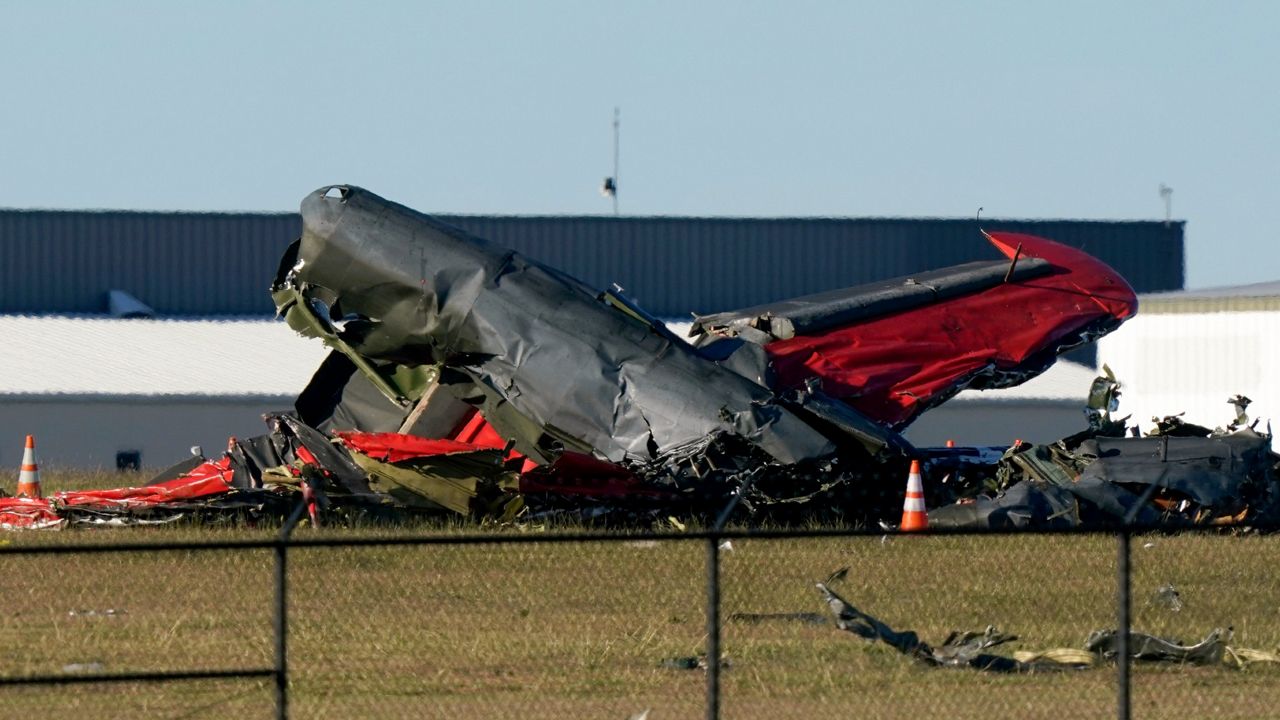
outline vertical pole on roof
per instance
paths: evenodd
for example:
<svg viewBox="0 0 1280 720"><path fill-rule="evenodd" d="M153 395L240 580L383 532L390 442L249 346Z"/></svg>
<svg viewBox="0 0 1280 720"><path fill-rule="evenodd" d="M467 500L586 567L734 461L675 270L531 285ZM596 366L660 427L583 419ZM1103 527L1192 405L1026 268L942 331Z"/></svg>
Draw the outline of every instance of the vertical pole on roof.
<svg viewBox="0 0 1280 720"><path fill-rule="evenodd" d="M620 124L620 108L616 106L614 110L613 131L613 172L614 190L612 194L613 214L617 217L619 213L618 200L618 189L620 186L619 168Z"/></svg>
<svg viewBox="0 0 1280 720"><path fill-rule="evenodd" d="M1117 710L1119 720L1130 720L1130 659L1129 655L1130 611L1130 549L1131 531L1127 524L1118 531L1117 584L1118 631L1116 647L1118 682Z"/></svg>
<svg viewBox="0 0 1280 720"><path fill-rule="evenodd" d="M276 651L275 663L276 713L277 720L286 720L288 716L287 603L287 548L291 533L306 509L307 501L301 498L284 524L275 547L276 563L276 603L274 624Z"/></svg>

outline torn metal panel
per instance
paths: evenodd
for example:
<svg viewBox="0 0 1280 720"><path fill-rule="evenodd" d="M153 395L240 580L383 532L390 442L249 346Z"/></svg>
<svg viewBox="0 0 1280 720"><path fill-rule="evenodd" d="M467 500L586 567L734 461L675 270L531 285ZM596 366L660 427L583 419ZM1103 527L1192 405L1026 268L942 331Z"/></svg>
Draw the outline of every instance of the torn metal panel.
<svg viewBox="0 0 1280 720"><path fill-rule="evenodd" d="M1016 444L991 466L987 475L961 474L961 483L951 489L951 503L931 511L931 522L941 527L1024 528L1062 527L1064 523L1093 527L1148 526L1272 524L1280 519L1280 458L1270 450L1271 437L1242 426L1247 399L1239 396L1230 399L1238 413L1229 430L1212 431L1172 416L1160 423L1154 436L1131 437L1123 419L1111 420L1120 386L1106 368L1104 375L1093 381L1086 415L1091 428L1048 445ZM946 464L954 449L931 451L930 465Z"/></svg>
<svg viewBox="0 0 1280 720"><path fill-rule="evenodd" d="M0 529L10 530L63 529L68 521L52 507L50 498L0 497Z"/></svg>
<svg viewBox="0 0 1280 720"><path fill-rule="evenodd" d="M854 606L823 583L816 583L817 587L838 628L852 633L868 640L883 642L903 654L923 664L934 667L969 668L988 672L1009 673L1023 673L1064 670L1069 667L1055 662L1037 661L1027 662L986 652L988 649L1017 639L990 626L983 632L952 632L942 644L936 648L923 641L912 631L895 631L887 624Z"/></svg>
<svg viewBox="0 0 1280 720"><path fill-rule="evenodd" d="M282 312L300 314L297 326L315 332L313 305L328 307L336 345L372 362L413 366L439 363L466 377L482 397L481 408L489 422L524 454L544 463L552 461L561 448L581 448L614 462L650 462L669 452L725 434L741 435L784 464L833 452L833 444L778 403L768 390L725 368L701 358L693 349L662 336L632 314L600 301L596 292L559 272L355 187L318 190L303 202L304 235L283 264L274 289Z"/></svg>
<svg viewBox="0 0 1280 720"><path fill-rule="evenodd" d="M863 416L845 404L816 389L796 394L796 404L816 417L819 421L830 424L861 444L871 457L893 455L908 457L918 456L918 452L906 438Z"/></svg>
<svg viewBox="0 0 1280 720"><path fill-rule="evenodd" d="M347 433L338 433L339 442L350 451L353 461L368 474L370 489L410 508L446 509L462 515L501 515L518 486L517 474L507 466L504 448L485 447L449 440L433 440L394 433Z"/></svg>
<svg viewBox="0 0 1280 720"><path fill-rule="evenodd" d="M1111 413L1116 411L1121 394L1120 385L1109 366L1104 364L1102 368L1103 374L1094 379L1090 387L1085 410L1085 414L1088 421L1090 430L1101 431L1112 421Z"/></svg>
<svg viewBox="0 0 1280 720"><path fill-rule="evenodd" d="M1246 487L1266 472L1270 443L1268 438L1246 429L1229 435L1206 437L1098 438L1084 441L1076 452L1091 461L1080 477L1081 483L1089 480L1142 486L1153 485L1179 493L1216 515L1239 513L1250 496Z"/></svg>
<svg viewBox="0 0 1280 720"><path fill-rule="evenodd" d="M516 473L503 469L500 451L479 450L469 452L410 459L394 463L380 461L358 452L353 453L353 460L370 475L370 488L407 507L425 509L446 509L462 515L487 514L491 509L488 502L481 506L486 485L499 489L516 487Z"/></svg>
<svg viewBox="0 0 1280 720"><path fill-rule="evenodd" d="M174 477L147 486L58 492L47 498L0 498L0 529L57 529L74 525L127 525L169 522L185 517L210 518L226 514L259 512L269 507L282 512L282 505L275 494L262 490L238 489L231 484L233 472L229 458L205 461Z"/></svg>
<svg viewBox="0 0 1280 720"><path fill-rule="evenodd" d="M981 496L929 510L930 527L945 528L967 527L1006 530L1055 529L1074 527L1080 524L1078 505L1075 496L1067 490L1053 484L1034 481L1022 481L993 497Z"/></svg>
<svg viewBox="0 0 1280 720"><path fill-rule="evenodd" d="M392 362L375 363L352 348L340 334L340 328L333 323L341 319L328 316L323 310L328 306L321 298L305 297L296 288L289 286L275 286L272 294L279 314L289 326L301 335L320 339L346 357L371 384L393 402L406 407L412 404L434 380L434 368L417 363L403 365Z"/></svg>
<svg viewBox="0 0 1280 720"><path fill-rule="evenodd" d="M1214 665L1222 664L1233 634L1230 628L1213 630L1200 642L1193 645L1185 645L1180 641L1132 631L1128 633L1128 654L1130 658L1137 660ZM1086 642L1086 649L1109 659L1117 657L1120 637L1117 630L1100 630L1091 633Z"/></svg>
<svg viewBox="0 0 1280 720"><path fill-rule="evenodd" d="M359 429L371 432L389 432L397 429L406 415L406 407L390 398L371 381L348 356L338 351L333 351L326 358L295 401L294 407L300 418L308 425L324 432Z"/></svg>

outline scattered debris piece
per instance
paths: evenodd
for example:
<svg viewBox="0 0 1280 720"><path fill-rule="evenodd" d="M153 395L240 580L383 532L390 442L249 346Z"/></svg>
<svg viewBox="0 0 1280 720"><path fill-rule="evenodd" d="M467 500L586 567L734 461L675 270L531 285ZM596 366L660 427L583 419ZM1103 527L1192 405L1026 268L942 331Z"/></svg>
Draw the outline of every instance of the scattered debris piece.
<svg viewBox="0 0 1280 720"><path fill-rule="evenodd" d="M707 658L705 654L701 654L694 656L687 656L663 659L659 664L659 667L669 669L686 670L701 669L706 670L708 666ZM720 663L720 668L725 669L730 668L732 664L728 658L722 656Z"/></svg>
<svg viewBox="0 0 1280 720"><path fill-rule="evenodd" d="M1034 651L1022 650L1013 652L1013 658L1019 662L1028 663L1045 663L1049 662L1061 665L1082 668L1091 667L1097 663L1098 655L1087 650L1072 648L1054 648L1041 651Z"/></svg>
<svg viewBox="0 0 1280 720"><path fill-rule="evenodd" d="M1233 635L1232 628L1218 628L1213 630L1199 643L1192 645L1184 645L1178 640L1163 638L1139 632L1128 632L1128 653L1131 658L1138 660L1211 665L1222 664L1227 646ZM1114 659L1118 652L1119 633L1115 630L1099 630L1090 634L1085 644L1087 650L1094 652L1107 659Z"/></svg>
<svg viewBox="0 0 1280 720"><path fill-rule="evenodd" d="M932 667L965 667L985 671L1005 673L1020 673L1088 668L1097 664L1099 660L1114 660L1118 652L1118 632L1114 630L1098 630L1089 634L1083 649L1058 648L1036 651L1015 651L1012 657L989 654L985 650L1019 639L989 626L982 632L951 632L941 646L935 648L924 642L912 631L896 631L883 622L859 609L834 592L824 583L816 583L837 628L869 640L882 642L917 661ZM1143 661L1219 665L1240 669L1252 663L1280 663L1280 654L1246 648L1229 647L1234 633L1230 627L1213 629L1199 644L1185 645L1180 641L1133 631L1128 634L1128 654L1131 659Z"/></svg>
<svg viewBox="0 0 1280 720"><path fill-rule="evenodd" d="M76 610L72 610L68 611L68 616L73 617L119 617L128 613L122 609L109 608L101 611L92 609Z"/></svg>
<svg viewBox="0 0 1280 720"><path fill-rule="evenodd" d="M1226 647L1224 653L1223 661L1227 666L1242 669L1249 665L1258 663L1273 664L1280 664L1280 654L1255 649Z"/></svg>
<svg viewBox="0 0 1280 720"><path fill-rule="evenodd" d="M1270 450L1271 437L1243 424L1247 398L1233 397L1238 417L1224 429L1212 430L1172 415L1156 421L1155 431L1144 437L1135 437L1137 428L1109 416L1119 391L1108 368L1095 382L1090 402L1090 429L1047 445L1023 443L1010 447L992 467L967 468L948 490L950 497L940 499L943 506L929 512L935 526L1001 529L1103 528L1125 525L1143 527L1178 527L1196 525L1245 526L1275 526L1280 519L1280 457ZM1107 409L1094 411L1093 404L1108 402Z"/></svg>
<svg viewBox="0 0 1280 720"><path fill-rule="evenodd" d="M1179 592L1171 583L1166 583L1158 588L1149 604L1175 612L1179 612L1183 609L1184 604Z"/></svg>
<svg viewBox="0 0 1280 720"><path fill-rule="evenodd" d="M883 622L853 606L823 583L816 583L817 587L835 621L836 627L871 641L879 641L926 665L937 667L967 667L979 670L1004 673L1024 673L1067 669L1063 664L1039 659L1029 662L983 652L989 648L1015 640L1016 636L1006 634L989 625L982 633L953 631L939 647L935 648L924 642L912 631L896 632Z"/></svg>

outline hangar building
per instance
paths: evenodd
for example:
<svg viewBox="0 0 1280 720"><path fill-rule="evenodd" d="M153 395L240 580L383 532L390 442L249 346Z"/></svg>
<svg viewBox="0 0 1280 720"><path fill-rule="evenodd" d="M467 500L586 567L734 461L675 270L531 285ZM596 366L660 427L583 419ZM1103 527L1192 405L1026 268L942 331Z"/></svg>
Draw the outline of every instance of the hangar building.
<svg viewBox="0 0 1280 720"><path fill-rule="evenodd" d="M260 412L287 408L325 353L319 342L300 339L270 317L273 309L267 290L284 249L301 232L298 214L16 210L0 210L0 328L11 341L0 353L0 365L11 370L0 384L0 465L16 464L24 433L36 433L44 465L158 467L180 460L193 443L216 448L228 436L261 433ZM516 249L602 288L616 282L653 314L674 319L770 302L970 261L997 258L972 219L843 218L747 218L436 215L475 234ZM1047 440L1077 427L1091 369L1060 363L1048 375L1017 390L965 393L924 417L908 436L925 445L953 436L949 428L964 427L961 443L1008 443L1009 429L1001 419L1015 405L1023 418L1041 418L1020 433L1025 440ZM982 220L982 228L1034 233L1084 249L1116 268L1142 293L1182 288L1184 223L1155 221ZM1091 363L1091 352L1075 356Z"/></svg>

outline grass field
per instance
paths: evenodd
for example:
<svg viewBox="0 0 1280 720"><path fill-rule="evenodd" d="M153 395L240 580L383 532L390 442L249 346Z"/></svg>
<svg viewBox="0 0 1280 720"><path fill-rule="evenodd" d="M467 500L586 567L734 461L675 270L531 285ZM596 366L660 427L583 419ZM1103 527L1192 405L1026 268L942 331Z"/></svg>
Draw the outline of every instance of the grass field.
<svg viewBox="0 0 1280 720"><path fill-rule="evenodd" d="M705 673L662 667L663 659L697 655L705 643L705 547L700 541L625 541L550 545L504 544L372 548L296 549L290 552L292 717L624 718L648 708L652 720L703 716ZM891 650L824 626L792 621L740 622L733 613L823 612L813 583L840 566L852 568L837 590L861 608L936 643L950 631L995 625L1022 638L1001 651L1081 646L1090 630L1115 627L1115 539L1105 536L738 540L722 554L725 669L722 717L1054 718L1115 716L1115 670L1111 665L1070 673L1007 677L920 667ZM271 666L274 557L265 551L142 552L125 555L5 556L0 596L0 675ZM1280 538L1180 535L1137 538L1133 555L1134 629L1196 641L1214 627L1233 626L1239 646L1273 650L1280 644ZM5 688L0 716L271 718L271 681L247 680L145 685ZM1244 669L1137 666L1133 691L1135 717L1255 718L1273 715L1280 697L1280 667L1259 665ZM0 538L11 547L50 543L266 537L272 529L185 526L13 534ZM1174 583L1185 604L1177 613L1152 600L1157 587ZM301 528L301 536L390 532ZM46 489L94 481L45 475ZM466 528L420 527L417 532L462 533Z"/></svg>

